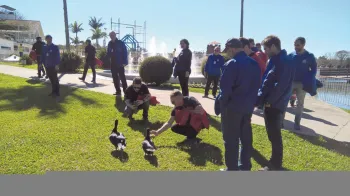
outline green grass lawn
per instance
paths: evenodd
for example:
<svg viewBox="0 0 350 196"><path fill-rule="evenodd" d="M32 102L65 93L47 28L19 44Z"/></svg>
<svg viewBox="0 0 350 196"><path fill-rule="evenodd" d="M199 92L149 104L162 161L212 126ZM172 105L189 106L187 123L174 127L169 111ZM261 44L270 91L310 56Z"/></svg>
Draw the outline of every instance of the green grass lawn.
<svg viewBox="0 0 350 196"><path fill-rule="evenodd" d="M62 86L61 91L61 101L57 102L46 95L51 91L50 87L35 81L0 74L0 174L43 174L47 171L150 171L158 170L165 171L216 171L224 167L222 134L219 130L220 120L213 116L211 120L212 125L209 131L205 130L199 136L203 141L199 144L191 147L180 144L185 138L168 131L153 140L158 148L153 159L145 159L141 147L146 127L157 128L169 118L171 108L163 106L150 107L150 125L141 121L142 111L135 115L136 123L130 123L127 119L120 117L123 106L121 100L117 100L114 96ZM283 131L284 145L284 167L289 170L307 171L318 170L325 171L329 170L350 171L350 150L349 145L321 137L318 138L299 136L287 131ZM270 154L270 145L264 127L253 125L255 151L253 157L253 167L255 171L265 164ZM119 130L127 136L127 148L122 159L120 154L116 153L108 138L116 117L120 120Z"/></svg>

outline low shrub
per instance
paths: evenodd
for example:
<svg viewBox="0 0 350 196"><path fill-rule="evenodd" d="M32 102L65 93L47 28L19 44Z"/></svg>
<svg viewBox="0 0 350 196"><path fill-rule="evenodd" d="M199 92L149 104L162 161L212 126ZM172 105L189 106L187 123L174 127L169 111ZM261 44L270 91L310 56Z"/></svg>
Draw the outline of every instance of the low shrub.
<svg viewBox="0 0 350 196"><path fill-rule="evenodd" d="M63 53L61 56L61 62L59 66L59 72L68 73L77 73L83 62L80 56L75 53L71 52L69 53Z"/></svg>
<svg viewBox="0 0 350 196"><path fill-rule="evenodd" d="M172 74L173 70L171 63L169 60L161 56L151 56L153 57L148 57L143 60L140 65L139 70L139 74L143 81L143 82L148 83L154 83L157 85L167 82L170 78Z"/></svg>
<svg viewBox="0 0 350 196"><path fill-rule="evenodd" d="M25 60L26 61L26 65L32 65L33 64L33 60L31 59L29 55L24 55L20 58L20 62L24 61Z"/></svg>
<svg viewBox="0 0 350 196"><path fill-rule="evenodd" d="M103 64L102 68L105 69L110 69L111 65L110 64L110 60L111 59L107 58L107 52L106 48L101 48L101 49L97 51L97 58L101 60L103 63Z"/></svg>
<svg viewBox="0 0 350 196"><path fill-rule="evenodd" d="M206 77L206 76L204 72L206 61L207 63L208 56L204 57L204 58L201 64L201 71L203 76ZM231 59L226 53L221 53L221 54L224 58L225 59L225 63Z"/></svg>

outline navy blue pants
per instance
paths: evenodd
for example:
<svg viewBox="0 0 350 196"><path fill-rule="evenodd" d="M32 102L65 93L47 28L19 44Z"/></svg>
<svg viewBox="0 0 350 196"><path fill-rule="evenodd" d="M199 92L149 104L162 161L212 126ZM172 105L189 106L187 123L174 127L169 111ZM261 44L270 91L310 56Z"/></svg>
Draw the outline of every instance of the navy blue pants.
<svg viewBox="0 0 350 196"><path fill-rule="evenodd" d="M283 118L283 112L279 110L278 109L265 107L265 116L264 114L266 128L269 140L270 140L272 148L272 153L271 157L269 161L273 168L277 170L282 168L283 154L283 145L281 133L281 126Z"/></svg>
<svg viewBox="0 0 350 196"><path fill-rule="evenodd" d="M251 120L252 114L248 114L236 113L229 109L224 108L222 112L221 117L223 137L225 149L225 161L228 171L235 171L239 170L250 171L252 167L251 162L251 157L253 149L252 142L253 142L252 135ZM239 140L242 146L241 151L239 149ZM241 159L239 164L239 152L240 154L240 159Z"/></svg>

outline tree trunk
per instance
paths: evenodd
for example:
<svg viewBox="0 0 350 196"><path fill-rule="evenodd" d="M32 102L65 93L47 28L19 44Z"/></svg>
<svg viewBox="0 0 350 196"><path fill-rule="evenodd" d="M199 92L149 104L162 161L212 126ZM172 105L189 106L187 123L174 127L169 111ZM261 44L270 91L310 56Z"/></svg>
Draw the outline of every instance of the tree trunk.
<svg viewBox="0 0 350 196"><path fill-rule="evenodd" d="M241 14L240 29L240 37L243 37L243 22L244 8L244 0L241 0Z"/></svg>
<svg viewBox="0 0 350 196"><path fill-rule="evenodd" d="M78 44L77 42L75 48L76 46L76 54L78 54ZM76 32L76 40L78 40L78 35L77 37L78 32Z"/></svg>
<svg viewBox="0 0 350 196"><path fill-rule="evenodd" d="M66 48L67 52L70 52L70 46L69 35L68 20L67 5L67 4L66 0L63 0L64 10L64 18L65 26L66 42Z"/></svg>

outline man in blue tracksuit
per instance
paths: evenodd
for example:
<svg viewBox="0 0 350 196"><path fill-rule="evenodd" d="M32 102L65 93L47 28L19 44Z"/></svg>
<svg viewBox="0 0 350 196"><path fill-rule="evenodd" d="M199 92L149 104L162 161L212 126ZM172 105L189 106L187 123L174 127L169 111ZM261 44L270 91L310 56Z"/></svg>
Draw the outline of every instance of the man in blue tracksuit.
<svg viewBox="0 0 350 196"><path fill-rule="evenodd" d="M211 84L214 83L213 85L212 94L214 98L216 98L217 88L220 77L225 60L223 56L221 55L220 54L220 46L219 48L218 46L214 48L214 53L208 56L208 58L205 67L205 73L207 76L207 82L206 84L204 97L208 97L209 89Z"/></svg>
<svg viewBox="0 0 350 196"><path fill-rule="evenodd" d="M270 165L263 168L262 171L275 170L282 170L283 148L281 132L281 127L284 113L287 107L292 91L292 84L295 72L295 68L291 61L290 55L289 57L286 51L281 49L281 43L278 37L272 35L265 38L262 44L263 44L265 51L270 58L269 64L265 74L263 84L259 90L258 97L257 106L265 106L265 116L264 114L266 128L269 139L272 145L272 155L269 161Z"/></svg>
<svg viewBox="0 0 350 196"><path fill-rule="evenodd" d="M294 41L295 51L290 54L291 58L292 58L292 62L296 68L296 70L292 88L292 90L296 92L297 100L297 106L295 114L294 127L295 130L300 130L300 123L304 106L304 100L307 92L312 96L316 95L316 83L317 63L314 55L306 50L304 49L306 41L304 37L299 37Z"/></svg>
<svg viewBox="0 0 350 196"><path fill-rule="evenodd" d="M45 67L47 73L46 73L52 85L52 92L48 95L51 96L55 96L59 97L60 96L59 87L59 82L57 74L58 68L59 70L60 58L60 54L58 46L54 45L52 42L52 36L48 34L45 38L47 43L45 46L43 46L41 58L41 62Z"/></svg>
<svg viewBox="0 0 350 196"><path fill-rule="evenodd" d="M260 78L261 71L257 62L248 56L243 50L241 40L234 38L227 40L225 51L229 56L234 58L224 64L224 69L220 83L220 94L218 98L220 104L222 129L225 149L225 162L227 167L226 171L247 170L251 170L251 154L253 149L252 144L252 137L251 118L257 98L257 93L261 83ZM239 141L241 141L242 146L240 163L238 162L239 154Z"/></svg>
<svg viewBox="0 0 350 196"><path fill-rule="evenodd" d="M126 46L124 42L120 40L117 39L116 34L113 30L110 34L111 41L108 44L107 55L109 59L110 57L111 63L111 70L114 84L116 91L117 92L113 95L121 96L120 81L121 80L124 93L127 87L127 83L125 75L125 71L124 67L129 64L128 63L128 54Z"/></svg>

